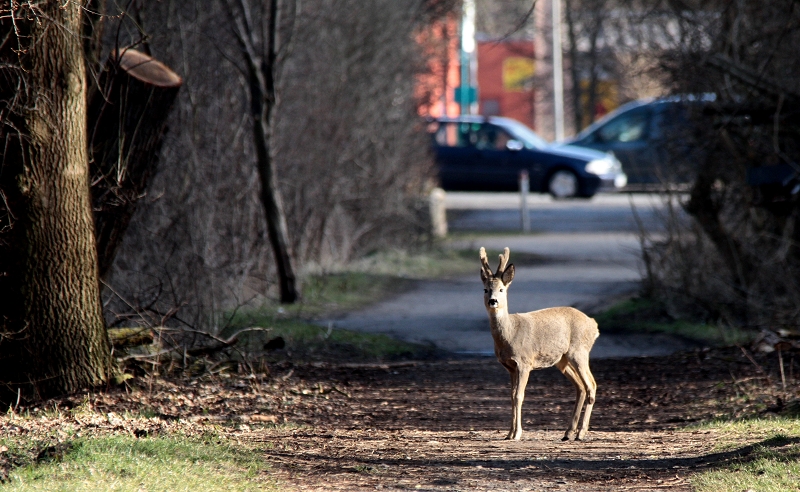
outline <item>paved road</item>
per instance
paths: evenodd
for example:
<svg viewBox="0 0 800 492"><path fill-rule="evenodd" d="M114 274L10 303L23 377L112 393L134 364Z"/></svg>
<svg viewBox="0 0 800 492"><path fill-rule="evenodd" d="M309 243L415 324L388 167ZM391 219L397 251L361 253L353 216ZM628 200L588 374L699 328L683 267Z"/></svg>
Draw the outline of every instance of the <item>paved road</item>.
<svg viewBox="0 0 800 492"><path fill-rule="evenodd" d="M482 296L482 287L479 277L478 249L483 245L494 259L504 246L510 247L512 263L517 252L533 253L545 257L547 261L534 265L517 265L516 277L509 291L509 303L512 311L523 312L554 306L570 305L589 310L605 302L635 292L641 277L638 262L638 226L631 208L632 201L642 222L657 230L657 217L666 207L653 196L604 195L589 201L553 201L549 197L535 196L532 201L532 218L537 218L535 233L523 235L509 230L519 229L519 212L508 207L518 206L520 200L515 194L449 193L446 201L450 231L489 232L478 239L454 239L449 244L451 248L475 250L476 268L474 275L444 280L419 282L415 288L394 298L336 320L335 327L388 334L411 342L430 343L452 352L493 355L493 346ZM685 342L660 335L615 336L601 332L592 353L593 358L656 355L666 354L686 348Z"/></svg>
<svg viewBox="0 0 800 492"><path fill-rule="evenodd" d="M640 224L647 230L655 231L661 227L659 216L667 211L660 196L647 194L600 194L590 199L566 200L554 200L547 195L531 194L528 198L532 232L559 233L590 232L599 233L616 232L637 233ZM520 196L515 193L447 193L448 226L454 231L519 231L521 226Z"/></svg>

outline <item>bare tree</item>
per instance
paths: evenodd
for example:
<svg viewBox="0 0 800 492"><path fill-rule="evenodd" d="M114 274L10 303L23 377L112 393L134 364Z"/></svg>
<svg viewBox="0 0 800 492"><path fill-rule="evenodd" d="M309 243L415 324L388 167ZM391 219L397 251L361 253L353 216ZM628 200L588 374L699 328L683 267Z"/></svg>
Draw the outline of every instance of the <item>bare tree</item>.
<svg viewBox="0 0 800 492"><path fill-rule="evenodd" d="M417 197L421 196L430 182L431 171L427 141L422 122L417 115L416 74L425 69L421 46L415 42L415 33L428 24L429 14L422 2L397 3L386 0L375 0L367 4L350 0L325 0L304 12L305 28L298 33L297 48L287 69L287 77L293 82L285 87L285 115L307 114L305 118L284 118L280 119L281 149L296 174L290 185L292 200L287 202L291 229L298 232L296 247L302 257L325 263L326 259L345 261L354 255L382 246L406 244L420 233Z"/></svg>
<svg viewBox="0 0 800 492"><path fill-rule="evenodd" d="M86 118L86 76L83 44L79 34L83 27L83 8L76 2L13 2L0 10L0 139L3 143L3 157L0 163L0 228L8 253L0 258L0 343L4 389L24 389L38 397L75 391L85 387L106 384L112 371L112 362L100 302L96 250L89 189Z"/></svg>
<svg viewBox="0 0 800 492"><path fill-rule="evenodd" d="M565 19L567 23L569 62L575 130L579 131L594 121L599 97L599 83L602 72L613 73L614 56L609 56L608 49L604 54L601 40L609 11L608 0L565 0ZM583 81L587 82L585 88Z"/></svg>
<svg viewBox="0 0 800 492"><path fill-rule="evenodd" d="M299 292L281 193L277 182L275 161L276 157L274 139L282 69L291 44L291 37L296 29L298 1L269 0L252 5L249 0L222 0L244 65L242 70L246 76L254 143L261 186L261 196L266 218L269 238L277 268L281 303L293 303L299 299ZM282 26L282 16L289 16L289 27Z"/></svg>

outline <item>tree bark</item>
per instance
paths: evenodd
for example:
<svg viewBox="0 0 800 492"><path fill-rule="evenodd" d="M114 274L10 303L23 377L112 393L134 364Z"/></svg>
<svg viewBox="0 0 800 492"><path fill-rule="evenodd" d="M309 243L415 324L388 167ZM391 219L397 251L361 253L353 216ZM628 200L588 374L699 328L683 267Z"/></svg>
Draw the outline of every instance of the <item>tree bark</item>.
<svg viewBox="0 0 800 492"><path fill-rule="evenodd" d="M3 113L2 136L4 151L0 172L0 191L3 197L0 213L10 250L0 263L0 321L2 332L0 347L0 372L6 390L22 390L34 397L45 397L105 384L112 370L112 360L101 308L93 221L90 202L86 125L86 76L81 33L82 8L79 3L52 0L33 4L24 4L10 16L0 16L0 65L4 67L0 80L0 109Z"/></svg>
<svg viewBox="0 0 800 492"><path fill-rule="evenodd" d="M165 65L138 51L128 49L119 53L113 52L99 78L100 91L95 91L89 102L88 117L90 124L89 146L91 158L90 169L100 278L106 278L136 206L156 168L158 155L168 116L183 80Z"/></svg>

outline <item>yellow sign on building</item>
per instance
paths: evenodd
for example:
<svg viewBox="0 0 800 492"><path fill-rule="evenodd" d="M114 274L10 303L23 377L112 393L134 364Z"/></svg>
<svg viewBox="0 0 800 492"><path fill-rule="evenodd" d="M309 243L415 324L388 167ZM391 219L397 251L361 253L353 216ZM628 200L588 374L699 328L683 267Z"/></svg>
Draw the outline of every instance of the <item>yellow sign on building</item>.
<svg viewBox="0 0 800 492"><path fill-rule="evenodd" d="M502 71L502 77L504 90L508 92L522 92L532 90L532 79L535 72L535 63L533 59L525 57L508 57L503 60Z"/></svg>
<svg viewBox="0 0 800 492"><path fill-rule="evenodd" d="M618 85L616 81L612 80L601 80L597 81L596 90L596 95L594 107L589 108L589 90L590 82L584 79L580 81L581 93L581 100L583 108L584 120L582 123L581 128L585 127L618 107Z"/></svg>

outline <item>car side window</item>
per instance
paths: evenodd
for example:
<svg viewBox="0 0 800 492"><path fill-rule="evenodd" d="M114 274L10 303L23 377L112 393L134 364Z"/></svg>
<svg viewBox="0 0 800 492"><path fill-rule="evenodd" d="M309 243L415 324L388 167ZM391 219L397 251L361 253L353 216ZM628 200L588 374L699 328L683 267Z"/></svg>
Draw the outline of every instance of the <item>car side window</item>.
<svg viewBox="0 0 800 492"><path fill-rule="evenodd" d="M478 131L476 137L476 142L475 146L480 150L506 150L506 145L511 138L511 136L502 128L492 124L483 124Z"/></svg>
<svg viewBox="0 0 800 492"><path fill-rule="evenodd" d="M622 142L633 142L647 139L648 124L650 119L650 111L646 108L637 108L620 115L615 118L598 130L597 134L598 140L605 143Z"/></svg>
<svg viewBox="0 0 800 492"><path fill-rule="evenodd" d="M478 123L467 123L447 122L440 124L434 136L437 145L444 147L470 147L478 145L481 125Z"/></svg>
<svg viewBox="0 0 800 492"><path fill-rule="evenodd" d="M443 147L454 147L458 146L458 140L455 132L456 128L452 123L441 123L435 133L435 141L438 146Z"/></svg>

